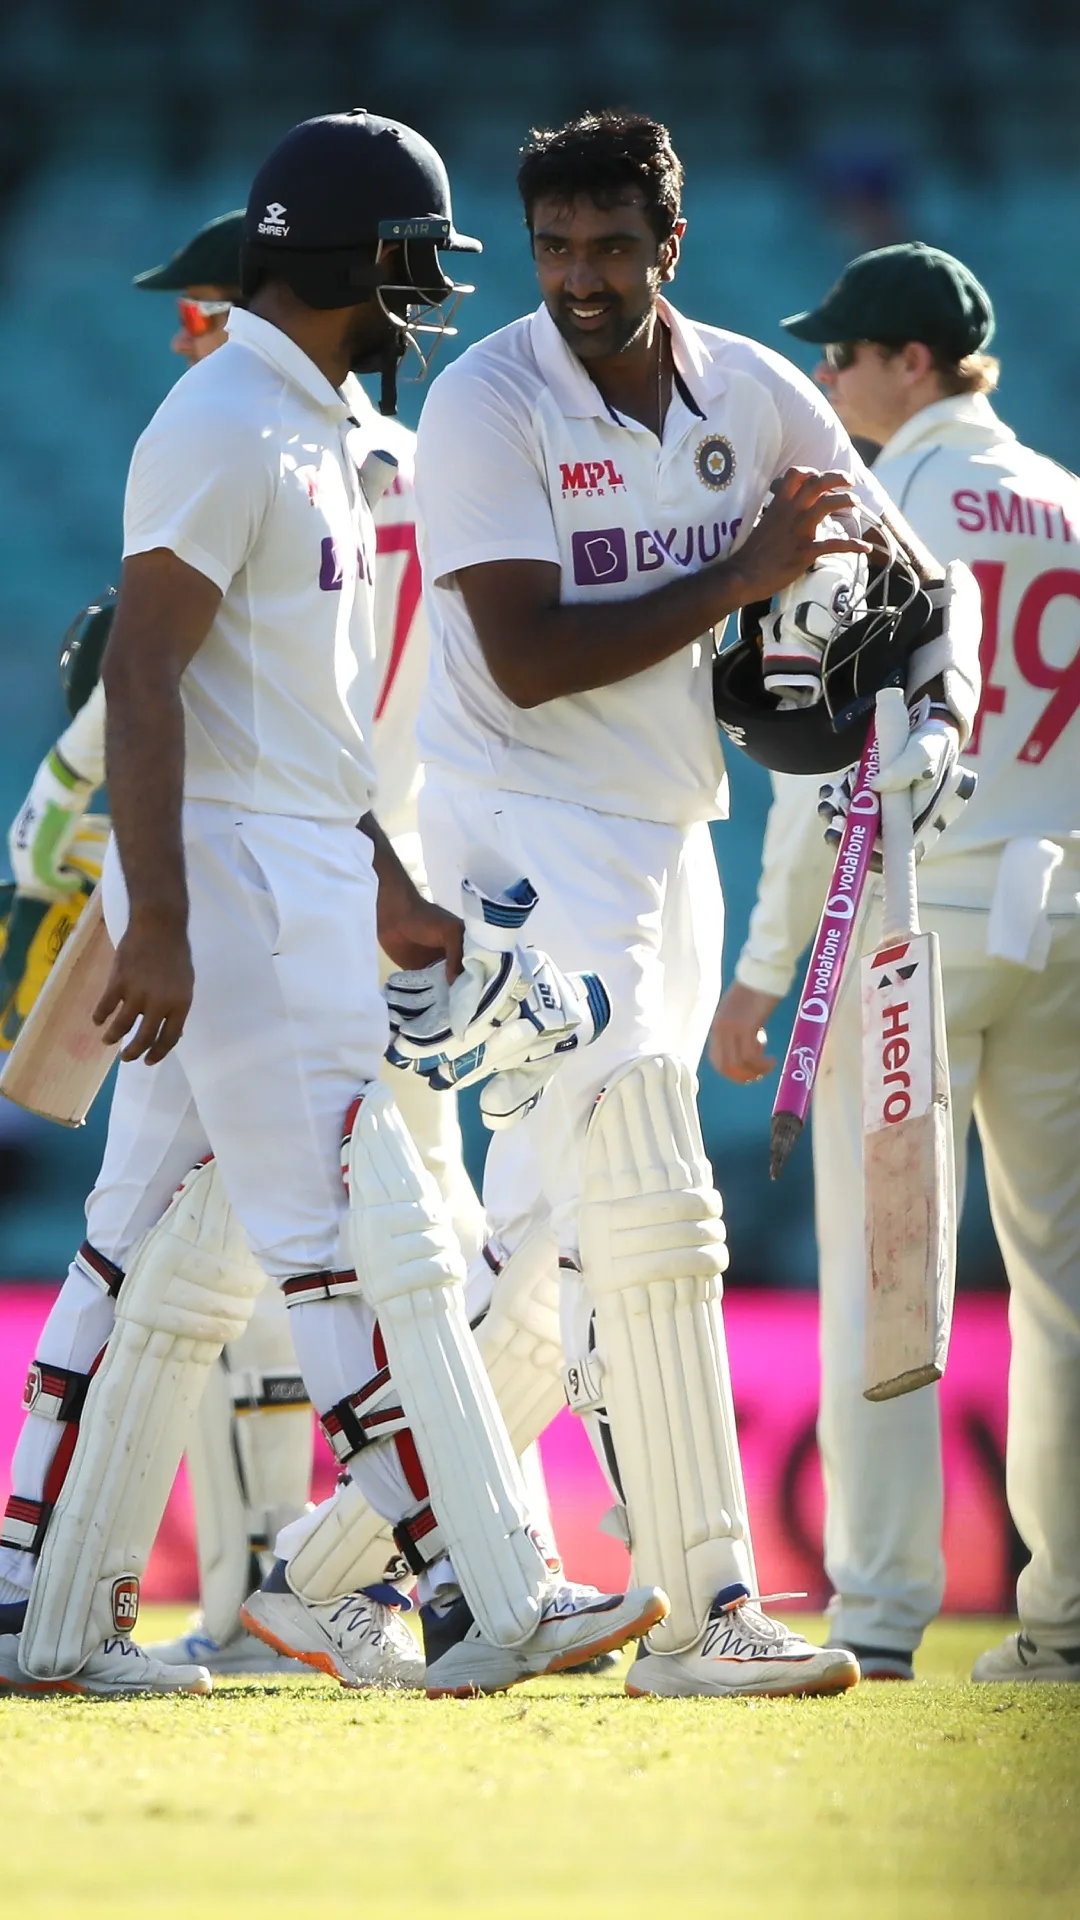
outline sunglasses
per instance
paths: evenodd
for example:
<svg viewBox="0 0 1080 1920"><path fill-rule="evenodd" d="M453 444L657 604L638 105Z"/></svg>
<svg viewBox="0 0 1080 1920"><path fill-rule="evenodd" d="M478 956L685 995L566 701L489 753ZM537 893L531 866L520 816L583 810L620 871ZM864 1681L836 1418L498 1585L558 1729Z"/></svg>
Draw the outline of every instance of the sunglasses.
<svg viewBox="0 0 1080 1920"><path fill-rule="evenodd" d="M843 341L825 344L822 350L822 356L826 365L831 372L839 373L851 367L855 362L859 341Z"/></svg>
<svg viewBox="0 0 1080 1920"><path fill-rule="evenodd" d="M232 302L225 300L199 300L180 297L177 303L181 326L192 337L198 338L214 330L216 320L230 311Z"/></svg>

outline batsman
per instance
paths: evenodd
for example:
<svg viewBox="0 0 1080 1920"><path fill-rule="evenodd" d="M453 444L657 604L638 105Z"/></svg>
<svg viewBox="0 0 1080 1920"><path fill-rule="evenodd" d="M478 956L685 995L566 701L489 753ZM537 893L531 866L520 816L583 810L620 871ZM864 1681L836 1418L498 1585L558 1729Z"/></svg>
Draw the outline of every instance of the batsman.
<svg viewBox="0 0 1080 1920"><path fill-rule="evenodd" d="M790 590L795 614L809 595L793 590L817 564L845 563L844 591L871 547L848 517L859 507L892 523L936 622L902 664L906 691L939 699L963 738L975 714L978 628L955 584L906 529L862 465L834 414L792 366L751 340L685 318L668 299L683 243L682 168L660 123L614 112L589 115L528 142L518 179L542 299L537 311L467 350L433 385L418 429L417 484L434 663L420 735L427 768L420 823L435 898L455 903L463 874L528 872L538 887L537 936L564 968L595 963L610 987L613 1020L603 1038L561 1070L549 1100L491 1146L483 1195L498 1251L513 1256L540 1201L551 1208L563 1259L563 1322L569 1402L586 1420L617 1503L609 1525L630 1542L636 1577L662 1581L672 1612L642 1647L626 1682L633 1695L839 1692L859 1679L851 1653L814 1647L761 1610L735 1430L720 1300L726 1256L722 1211L697 1126L695 1073L719 987L724 917L708 822L725 816L728 796L713 702L713 634L733 611ZM801 696L819 661L795 622L784 622L769 668L799 730ZM914 753L937 737L920 706L914 717Z"/></svg>

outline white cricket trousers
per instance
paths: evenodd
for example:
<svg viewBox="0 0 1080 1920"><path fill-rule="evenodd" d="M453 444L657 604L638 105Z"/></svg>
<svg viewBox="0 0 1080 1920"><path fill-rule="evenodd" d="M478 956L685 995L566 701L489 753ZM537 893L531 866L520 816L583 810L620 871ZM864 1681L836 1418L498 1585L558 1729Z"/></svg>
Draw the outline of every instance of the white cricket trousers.
<svg viewBox="0 0 1080 1920"><path fill-rule="evenodd" d="M611 1023L596 1043L564 1060L535 1111L513 1128L491 1135L482 1193L490 1238L504 1254L518 1246L538 1208L549 1207L561 1252L576 1257L581 1165L587 1125L594 1100L617 1068L643 1055L665 1051L697 1068L719 992L723 937L723 903L708 825L681 828L597 812L584 806L475 785L429 766L418 804L425 863L434 898L452 911L460 911L462 878L496 889L525 876L540 896L523 935L565 971L594 970L603 977L611 1000Z"/></svg>
<svg viewBox="0 0 1080 1920"><path fill-rule="evenodd" d="M1032 1557L1017 1583L1018 1611L1025 1630L1043 1646L1080 1646L1080 918L1057 918L1047 967L1041 974L986 956L986 912L926 905L923 924L937 932L941 946L959 1191L962 1197L968 1133L973 1113L979 1129L994 1225L1009 1279L1012 1346L1006 1470L1009 1508ZM933 1387L875 1406L862 1397L865 1268L861 1203L861 1076L858 968L847 972L815 1089L813 1122L821 1303L822 1398L819 1431L826 1495L826 1566L835 1594L829 1614L832 1637L840 1642L913 1650L941 1604L945 1572L941 1546L943 1503L938 1393ZM874 945L875 913L864 946Z"/></svg>
<svg viewBox="0 0 1080 1920"><path fill-rule="evenodd" d="M87 1205L87 1239L95 1253L122 1270L134 1243L158 1221L183 1178L208 1152L214 1152L228 1194L256 1260L274 1281L343 1266L338 1233L347 1202L339 1166L344 1116L360 1087L378 1077L389 1028L379 986L372 843L354 827L238 812L212 803L189 803L184 814L195 991L180 1044L158 1065L120 1064L101 1171ZM323 1413L374 1376L373 1314L357 1294L296 1306L288 1314L299 1364L315 1409ZM85 1375L112 1331L114 1299L74 1261L38 1344L38 1363ZM31 1412L17 1444L11 1477L15 1501L51 1504L49 1477L65 1425ZM415 1505L394 1448L369 1448L354 1468L376 1509L395 1522ZM118 857L110 846L102 881L106 923L115 942L126 924L127 903ZM28 1588L34 1571L29 1553L0 1547L0 1577Z"/></svg>

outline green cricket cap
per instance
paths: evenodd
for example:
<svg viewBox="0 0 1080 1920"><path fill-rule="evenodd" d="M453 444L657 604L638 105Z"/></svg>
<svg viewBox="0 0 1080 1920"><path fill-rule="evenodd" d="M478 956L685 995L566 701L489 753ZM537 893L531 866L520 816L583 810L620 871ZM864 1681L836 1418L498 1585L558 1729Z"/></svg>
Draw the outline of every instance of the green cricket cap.
<svg viewBox="0 0 1080 1920"><path fill-rule="evenodd" d="M818 308L784 318L782 326L798 338L817 344L862 340L904 342L912 340L943 349L959 359L984 347L994 335L994 313L989 295L969 269L951 254L920 242L897 244L865 253L850 262Z"/></svg>
<svg viewBox="0 0 1080 1920"><path fill-rule="evenodd" d="M189 286L218 286L224 289L238 289L240 284L239 256L245 209L237 209L210 220L165 263L136 275L132 284L145 290L178 292Z"/></svg>

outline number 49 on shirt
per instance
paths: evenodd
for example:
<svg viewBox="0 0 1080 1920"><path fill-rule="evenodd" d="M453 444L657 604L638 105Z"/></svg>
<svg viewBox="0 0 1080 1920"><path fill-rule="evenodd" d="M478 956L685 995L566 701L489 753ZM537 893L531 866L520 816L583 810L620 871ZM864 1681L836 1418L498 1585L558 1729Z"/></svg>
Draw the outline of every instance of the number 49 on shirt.
<svg viewBox="0 0 1080 1920"><path fill-rule="evenodd" d="M1026 588L1021 599L1013 629L1013 649L1018 670L1026 683L1051 695L1018 752L1018 761L1040 763L1053 747L1080 706L1080 643L1071 661L1061 668L1050 663L1042 653L1041 636L1044 617L1051 603L1064 597L1080 603L1080 571L1055 567L1037 576ZM981 591L983 626L980 654L983 688L978 716L965 756L978 754L982 725L986 715L1004 712L1007 690L992 680L1000 640L1000 601L1005 562L974 562L971 567Z"/></svg>

